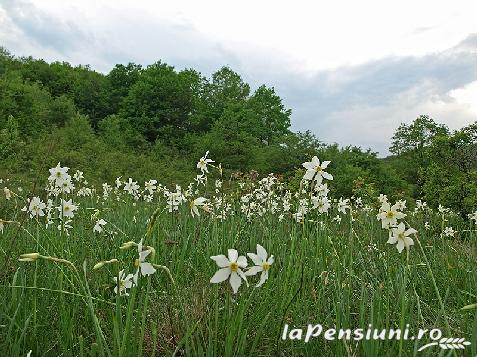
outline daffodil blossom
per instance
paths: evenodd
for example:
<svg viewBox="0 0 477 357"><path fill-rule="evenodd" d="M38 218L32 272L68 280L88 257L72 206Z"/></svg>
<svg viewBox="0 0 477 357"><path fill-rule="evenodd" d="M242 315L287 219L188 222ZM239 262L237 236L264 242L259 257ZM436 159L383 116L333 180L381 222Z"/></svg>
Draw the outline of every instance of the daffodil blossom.
<svg viewBox="0 0 477 357"><path fill-rule="evenodd" d="M303 178L308 181L315 179L317 184L321 184L323 179L333 180L333 176L330 174L324 171L327 167L331 161L323 161L320 165L320 161L317 156L314 156L310 162L306 162L301 165L307 170Z"/></svg>
<svg viewBox="0 0 477 357"><path fill-rule="evenodd" d="M57 207L57 209L63 216L64 217L73 218L74 214L74 213L78 208L78 206L74 204L73 204L71 199L67 201L62 199L61 200L61 205Z"/></svg>
<svg viewBox="0 0 477 357"><path fill-rule="evenodd" d="M43 203L39 197L33 197L30 201L28 209L31 218L36 217L41 217L45 215L43 211L46 207L46 205L44 202Z"/></svg>
<svg viewBox="0 0 477 357"><path fill-rule="evenodd" d="M380 211L377 215L377 219L382 221L382 228L386 229L397 225L397 220L406 217L406 214L399 212L396 205L390 206L390 202L384 202L381 207Z"/></svg>
<svg viewBox="0 0 477 357"><path fill-rule="evenodd" d="M214 162L214 161L208 158L207 157L209 153L209 151L208 150L202 158L201 158L197 164L197 168L201 170L203 172L201 173L208 172L208 170L207 165Z"/></svg>
<svg viewBox="0 0 477 357"><path fill-rule="evenodd" d="M101 219L97 221L93 229L93 232L96 232L101 233L103 230L103 226L107 224L107 222L103 219Z"/></svg>
<svg viewBox="0 0 477 357"><path fill-rule="evenodd" d="M211 259L215 261L219 269L210 280L211 283L220 283L230 278L230 284L235 295L241 285L242 278L248 284L246 277L244 273L241 268L247 268L247 259L243 256L238 256L237 250L233 249L228 249L228 258L224 255L211 256Z"/></svg>
<svg viewBox="0 0 477 357"><path fill-rule="evenodd" d="M400 222L398 226L390 231L390 235L387 243L392 244L397 244L397 249L400 254L404 248L409 249L410 246L415 244L414 243L413 239L409 237L412 233L413 234L417 233L416 229L410 228L406 230L404 223Z"/></svg>
<svg viewBox="0 0 477 357"><path fill-rule="evenodd" d="M207 199L203 197L199 197L190 202L191 215L194 217L195 216L200 216L200 214L198 208L200 206L204 206L207 200Z"/></svg>
<svg viewBox="0 0 477 357"><path fill-rule="evenodd" d="M247 276L252 276L257 274L261 272L260 280L256 287L262 286L268 278L269 274L269 270L274 261L274 257L272 254L269 258L267 252L261 245L257 244L257 254L251 253L247 253L248 257L252 260L255 265L246 271L245 274Z"/></svg>
<svg viewBox="0 0 477 357"><path fill-rule="evenodd" d="M135 266L137 269L136 273L134 275L134 283L137 284L139 273L143 276L151 275L155 273L156 269L153 267L151 263L145 262L146 257L151 253L151 249L142 251L144 250L143 249L142 238L137 247L138 247L138 252L139 256L138 257L135 261Z"/></svg>
<svg viewBox="0 0 477 357"><path fill-rule="evenodd" d="M124 270L121 270L118 277L114 277L115 284L114 293L117 294L118 292L118 286L119 288L119 295L122 296L128 296L127 289L129 289L133 286L133 282L132 279L134 278L133 274L128 274L127 277L125 272L124 274Z"/></svg>

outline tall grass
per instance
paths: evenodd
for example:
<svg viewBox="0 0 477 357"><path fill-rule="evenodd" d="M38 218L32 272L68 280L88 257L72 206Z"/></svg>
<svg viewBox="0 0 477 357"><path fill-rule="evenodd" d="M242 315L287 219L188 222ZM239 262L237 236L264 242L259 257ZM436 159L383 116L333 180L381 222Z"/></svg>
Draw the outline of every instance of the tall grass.
<svg viewBox="0 0 477 357"><path fill-rule="evenodd" d="M456 355L476 356L477 338L477 310L460 311L461 307L477 302L477 242L474 228L466 225L458 227L463 233L457 238L440 237L438 222L429 230L424 229L424 216L407 216L409 223L419 231L419 241L406 253L399 254L394 246L387 244L387 232L382 229L374 214L359 209L343 216L341 223L333 222L328 215L309 214L302 225L288 218L281 221L271 212L249 221L234 205L235 214L222 221L205 214L193 219L185 205L172 214L160 207L160 203L107 200L102 204L90 198L75 198L82 208L76 215L70 237L27 218L12 202L2 202L2 215L18 223L9 223L0 237L0 284L0 356L24 356L32 349L32 356L154 356L158 355L217 356L434 356L441 352L436 347L417 353L422 341L358 341L314 339L308 343L280 339L285 324L297 328L306 328L307 324L320 324L327 328L398 328L409 324L411 330L440 328L446 337L464 337L473 344L464 351L443 351ZM210 285L209 280L218 268L209 256L226 253L228 248L236 248L241 255L254 251L258 242L276 257L268 281L260 288L255 288L256 280L249 278L250 287L243 284L235 296L227 283ZM129 241L139 242L141 238L156 251L149 261L159 267L155 274L141 279L128 296L115 295L113 278L122 269L133 273L137 250L119 250L122 243ZM101 209L101 217L109 222L108 233L93 234L91 216L93 207ZM19 263L18 256L35 251L47 258ZM94 264L114 258L119 260L93 271ZM150 218L155 211L154 225Z"/></svg>

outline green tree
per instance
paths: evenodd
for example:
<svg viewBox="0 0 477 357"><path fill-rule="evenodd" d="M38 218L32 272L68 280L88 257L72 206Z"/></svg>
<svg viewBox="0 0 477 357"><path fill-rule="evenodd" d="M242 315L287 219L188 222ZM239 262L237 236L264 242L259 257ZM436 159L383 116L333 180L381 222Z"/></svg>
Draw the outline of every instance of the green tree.
<svg viewBox="0 0 477 357"><path fill-rule="evenodd" d="M268 145L289 132L291 110L285 108L280 97L275 92L273 88L268 88L262 84L248 100L248 106L257 116L257 122L258 138L261 143Z"/></svg>

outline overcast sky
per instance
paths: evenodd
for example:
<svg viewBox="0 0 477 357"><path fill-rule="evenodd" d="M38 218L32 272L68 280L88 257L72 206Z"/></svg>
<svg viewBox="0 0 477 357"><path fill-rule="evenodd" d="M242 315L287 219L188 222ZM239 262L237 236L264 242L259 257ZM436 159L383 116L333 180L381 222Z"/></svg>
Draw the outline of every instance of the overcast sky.
<svg viewBox="0 0 477 357"><path fill-rule="evenodd" d="M193 67L208 76L223 65L229 65L254 87L263 83L276 89L287 107L292 109L292 129L297 130L310 130L327 143L350 144L372 149L386 156L392 134L400 122L409 122L421 114L427 114L455 130L477 120L477 1L402 0L396 1L263 1L195 1L191 0L157 1L130 1L0 0L0 44L16 55L30 55L50 61L57 60L80 64L89 64L95 69L106 73L117 63L135 62L147 65L160 59L178 68Z"/></svg>

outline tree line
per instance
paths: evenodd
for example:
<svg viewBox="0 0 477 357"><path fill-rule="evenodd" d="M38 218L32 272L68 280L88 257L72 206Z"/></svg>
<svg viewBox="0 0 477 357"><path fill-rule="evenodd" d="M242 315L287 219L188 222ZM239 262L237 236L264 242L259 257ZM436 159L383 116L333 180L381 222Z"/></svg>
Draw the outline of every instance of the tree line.
<svg viewBox="0 0 477 357"><path fill-rule="evenodd" d="M378 158L377 153L352 146L340 147L336 144L325 144L310 132L294 132L290 130L291 109L286 108L273 87L262 85L254 90L230 67L221 67L208 78L192 68L179 70L161 61L145 67L134 63L116 65L105 75L85 66L74 66L65 62L48 62L30 57L16 57L4 49L0 50L0 176L22 178L26 181L32 177L43 177L45 170L60 161L67 166L84 171L97 182L111 181L120 176L131 176L137 180L155 178L167 183L185 183L194 178L194 163L208 150L216 161L222 163L226 174L255 170L262 174L274 173L280 175L291 185L297 185L301 174L301 163L316 155L332 161L330 173L336 173L331 189L335 196L357 196L370 200L381 192L396 198L423 198L433 205L440 203L467 213L475 207L476 179L476 124L455 132L423 115L408 125L403 124L396 130L390 150L394 154L386 159Z"/></svg>

